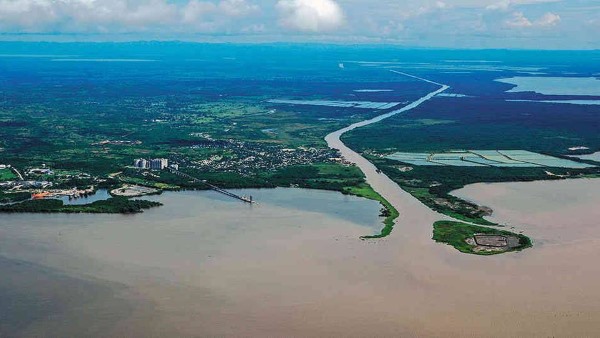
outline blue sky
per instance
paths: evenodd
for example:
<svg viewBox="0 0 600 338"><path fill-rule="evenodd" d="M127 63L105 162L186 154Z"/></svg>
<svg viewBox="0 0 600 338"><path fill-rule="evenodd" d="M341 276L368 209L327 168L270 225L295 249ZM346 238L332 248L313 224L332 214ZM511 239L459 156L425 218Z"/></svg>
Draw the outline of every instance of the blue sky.
<svg viewBox="0 0 600 338"><path fill-rule="evenodd" d="M117 41L140 40L176 40L222 42L280 42L383 43L425 47L559 49L600 49L600 0L332 0L0 0L0 40Z"/></svg>

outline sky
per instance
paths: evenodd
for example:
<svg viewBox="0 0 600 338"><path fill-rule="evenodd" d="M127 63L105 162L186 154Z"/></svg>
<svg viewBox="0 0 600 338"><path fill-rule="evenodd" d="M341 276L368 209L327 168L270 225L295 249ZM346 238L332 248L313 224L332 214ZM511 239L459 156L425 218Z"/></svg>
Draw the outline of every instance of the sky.
<svg viewBox="0 0 600 338"><path fill-rule="evenodd" d="M0 40L48 41L113 41L168 40L218 42L323 42L357 44L395 44L410 47L554 49L600 49L600 0L277 0L0 0Z"/></svg>

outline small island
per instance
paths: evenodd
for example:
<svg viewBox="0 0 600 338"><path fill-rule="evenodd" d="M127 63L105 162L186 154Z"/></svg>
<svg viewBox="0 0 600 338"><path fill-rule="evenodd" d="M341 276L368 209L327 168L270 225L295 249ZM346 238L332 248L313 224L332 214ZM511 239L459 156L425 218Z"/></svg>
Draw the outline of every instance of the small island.
<svg viewBox="0 0 600 338"><path fill-rule="evenodd" d="M452 221L439 221L434 224L433 238L436 242L445 243L452 246L461 252L465 253L481 255L491 255L514 251L519 251L531 247L532 243L531 239L524 235L496 229L489 227L475 225Z"/></svg>

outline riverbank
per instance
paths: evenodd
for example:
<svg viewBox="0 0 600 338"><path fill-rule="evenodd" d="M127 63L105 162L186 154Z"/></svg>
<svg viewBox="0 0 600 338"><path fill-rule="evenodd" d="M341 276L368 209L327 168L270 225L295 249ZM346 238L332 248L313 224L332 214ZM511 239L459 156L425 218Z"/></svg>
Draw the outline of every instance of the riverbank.
<svg viewBox="0 0 600 338"><path fill-rule="evenodd" d="M380 214L381 217L385 217L383 221L384 226L379 234L374 235L362 236L363 239L374 239L387 237L391 234L396 220L399 216L399 211L378 193L368 184L363 184L360 186L350 187L344 188L343 193L358 196L377 201L381 204L382 208Z"/></svg>
<svg viewBox="0 0 600 338"><path fill-rule="evenodd" d="M488 183L472 184L450 193L455 196L479 204L490 206L493 210L492 216L487 217L490 221L506 225L507 229L518 232L525 232L532 237L536 244L541 246L555 244L561 244L596 238L599 228L600 211L597 207L600 203L600 178L582 178L576 179L524 182Z"/></svg>

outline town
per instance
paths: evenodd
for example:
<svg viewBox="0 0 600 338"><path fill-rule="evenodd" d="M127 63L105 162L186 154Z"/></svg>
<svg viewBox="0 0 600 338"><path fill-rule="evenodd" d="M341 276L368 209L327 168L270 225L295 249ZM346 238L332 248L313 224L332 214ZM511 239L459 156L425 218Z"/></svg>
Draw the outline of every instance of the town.
<svg viewBox="0 0 600 338"><path fill-rule="evenodd" d="M185 171L215 175L235 174L245 178L266 173L274 173L283 168L321 163L338 163L347 164L340 158L338 153L330 149L308 147L288 148L278 145L232 140L214 140L208 135L202 135L203 139L195 144L189 145L188 149L196 151L208 151L207 155L200 158L190 158L175 153L167 157L131 159L130 166L124 165L122 171L95 176L81 171L56 168L43 164L33 167L25 167L20 170L9 164L0 164L0 203L6 204L32 199L66 199L70 200L94 195L101 185L113 196L132 197L158 193L164 189L174 189L178 186L167 184L161 172L177 174L183 180L189 179ZM190 183L210 187L210 182L202 180L190 179ZM220 184L227 183L220 180Z"/></svg>
<svg viewBox="0 0 600 338"><path fill-rule="evenodd" d="M274 171L281 168L297 165L305 165L317 163L333 163L342 161L337 152L327 148L304 147L290 148L262 143L242 141L232 139L224 140L212 140L207 135L206 139L189 147L193 149L205 148L219 150L207 158L196 160L181 159L181 164L185 164L187 167L202 171L215 172L233 172L242 175L249 175L264 172Z"/></svg>

